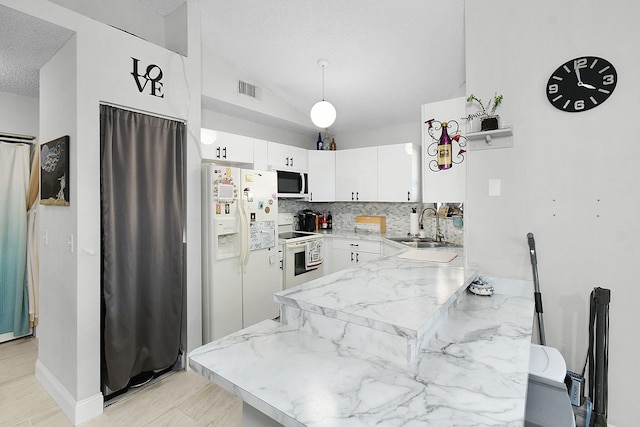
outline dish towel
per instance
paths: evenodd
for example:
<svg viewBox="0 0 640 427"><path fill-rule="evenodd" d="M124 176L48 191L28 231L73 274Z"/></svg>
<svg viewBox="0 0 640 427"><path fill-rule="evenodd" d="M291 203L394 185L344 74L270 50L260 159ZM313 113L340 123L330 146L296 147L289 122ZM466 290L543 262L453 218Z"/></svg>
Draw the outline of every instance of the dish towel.
<svg viewBox="0 0 640 427"><path fill-rule="evenodd" d="M308 268L315 267L319 265L323 262L323 239L316 239L306 243L306 267Z"/></svg>

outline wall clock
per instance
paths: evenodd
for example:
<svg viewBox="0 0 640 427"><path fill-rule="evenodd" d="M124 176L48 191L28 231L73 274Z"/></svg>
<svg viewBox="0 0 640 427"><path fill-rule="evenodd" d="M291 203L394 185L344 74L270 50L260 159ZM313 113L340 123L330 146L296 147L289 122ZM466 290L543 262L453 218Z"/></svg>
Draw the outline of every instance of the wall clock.
<svg viewBox="0 0 640 427"><path fill-rule="evenodd" d="M546 89L548 101L559 110L570 112L578 112L590 110L606 101L613 92L617 83L617 73L613 65L608 61L599 57L585 56L570 60L558 67L549 78Z"/></svg>

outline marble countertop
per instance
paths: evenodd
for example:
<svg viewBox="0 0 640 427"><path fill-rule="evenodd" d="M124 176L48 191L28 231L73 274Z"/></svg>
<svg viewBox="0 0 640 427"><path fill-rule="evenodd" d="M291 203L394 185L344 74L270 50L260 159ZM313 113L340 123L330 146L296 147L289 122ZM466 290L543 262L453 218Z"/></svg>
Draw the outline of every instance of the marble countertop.
<svg viewBox="0 0 640 427"><path fill-rule="evenodd" d="M281 306L281 322L265 321L191 351L189 367L238 396L259 411L286 426L453 425L523 425L527 385L529 351L534 313L532 282L489 277L496 291L491 297L469 294L465 288L479 274L474 269L466 267L462 248L428 249L455 252L459 255L448 264L399 258L397 253L347 269L275 294L274 298ZM375 234L352 233L358 237L379 240L385 237ZM333 237L357 237L339 231Z"/></svg>
<svg viewBox="0 0 640 427"><path fill-rule="evenodd" d="M531 282L489 278L497 291L492 297L482 297L467 293L462 294L434 336L411 364L390 363L384 358L356 349L340 340L315 336L307 331L272 321L265 321L194 350L190 355L190 366L195 371L217 383L266 415L286 426L366 426L375 425L408 426L414 425L519 426L523 425L533 313L533 295Z"/></svg>

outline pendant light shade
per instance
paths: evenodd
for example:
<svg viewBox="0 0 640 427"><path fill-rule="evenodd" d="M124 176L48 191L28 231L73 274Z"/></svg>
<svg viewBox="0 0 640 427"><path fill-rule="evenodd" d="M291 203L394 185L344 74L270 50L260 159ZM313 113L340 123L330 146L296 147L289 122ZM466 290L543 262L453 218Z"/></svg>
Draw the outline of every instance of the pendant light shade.
<svg viewBox="0 0 640 427"><path fill-rule="evenodd" d="M315 126L322 128L327 128L331 126L335 121L336 117L336 109L330 102L322 100L315 103L311 110L310 115L311 119Z"/></svg>
<svg viewBox="0 0 640 427"><path fill-rule="evenodd" d="M324 99L324 69L328 64L328 60L320 59L317 64L322 68L322 100L315 103L311 109L310 114L311 119L315 126L326 129L334 123L336 118L336 109L332 104Z"/></svg>

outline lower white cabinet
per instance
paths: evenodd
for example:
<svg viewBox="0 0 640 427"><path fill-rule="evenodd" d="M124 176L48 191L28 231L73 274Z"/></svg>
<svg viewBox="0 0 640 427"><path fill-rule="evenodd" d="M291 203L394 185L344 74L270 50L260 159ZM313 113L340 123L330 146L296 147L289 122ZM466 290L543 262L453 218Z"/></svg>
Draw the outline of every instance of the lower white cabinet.
<svg viewBox="0 0 640 427"><path fill-rule="evenodd" d="M363 263L376 259L380 257L380 242L368 240L354 239L332 238L332 245L333 249L331 253L331 260L329 266L330 273L357 266Z"/></svg>

